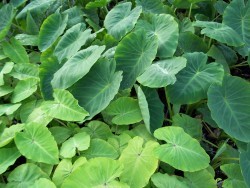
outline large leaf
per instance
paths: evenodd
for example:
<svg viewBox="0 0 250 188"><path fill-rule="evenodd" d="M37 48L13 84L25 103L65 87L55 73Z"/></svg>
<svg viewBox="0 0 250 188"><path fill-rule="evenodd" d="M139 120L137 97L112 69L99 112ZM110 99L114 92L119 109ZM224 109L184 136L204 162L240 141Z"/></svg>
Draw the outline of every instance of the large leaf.
<svg viewBox="0 0 250 188"><path fill-rule="evenodd" d="M108 187L125 188L129 188L123 183L121 183L116 180L117 176L118 178L122 172L123 168L122 164L118 161L106 158L94 158L96 159L92 159L87 163L78 169L73 172L62 184L62 188L68 188L72 187L77 188L103 188Z"/></svg>
<svg viewBox="0 0 250 188"><path fill-rule="evenodd" d="M192 25L199 27L203 27L205 28L201 30L201 34L203 34L222 43L224 43L228 45L236 47L244 45L244 42L239 34L234 30L230 27L224 24L219 23L215 22L197 21Z"/></svg>
<svg viewBox="0 0 250 188"><path fill-rule="evenodd" d="M165 86L174 84L176 81L176 79L175 75L186 66L186 59L182 57L175 57L170 59L162 60L156 62L146 69L144 73L138 77L137 76L137 81L141 83L143 85L152 88L156 88L165 87Z"/></svg>
<svg viewBox="0 0 250 188"><path fill-rule="evenodd" d="M212 117L218 125L221 128L228 134L233 137L241 141L246 142L250 142L250 136L249 138L250 130L250 120L249 122L250 114L250 84L246 81L238 77L229 76L225 76L222 85L214 84L209 88L208 93L208 106L211 111Z"/></svg>
<svg viewBox="0 0 250 188"><path fill-rule="evenodd" d="M187 59L187 64L185 68L180 71L176 76L177 80L174 85L167 86L168 95L172 103L177 104L188 104L198 102L198 101L207 97L207 91L210 85L214 82L221 82L223 78L224 72L222 65L215 63L206 64L207 60L207 56L202 53L194 52L196 53L188 53L183 56Z"/></svg>
<svg viewBox="0 0 250 188"><path fill-rule="evenodd" d="M250 28L248 27L250 24L250 2L246 2L246 4L244 0L233 0L226 8L223 15L223 23L229 26L234 29L237 33L241 35L242 38L245 43L246 49L245 48L246 52L245 56L249 54L247 52L250 47Z"/></svg>
<svg viewBox="0 0 250 188"><path fill-rule="evenodd" d="M7 187L10 188L22 188L32 186L36 180L37 180L40 178L48 178L48 175L40 169L37 165L30 163L26 163L17 167L9 174L8 178L8 182Z"/></svg>
<svg viewBox="0 0 250 188"><path fill-rule="evenodd" d="M83 24L79 23L66 31L66 32L58 43L55 49L54 53L58 58L58 59L61 63L61 61L66 58L68 59L71 57L84 45L91 35L91 29L89 29L85 30L85 24Z"/></svg>
<svg viewBox="0 0 250 188"><path fill-rule="evenodd" d="M2 114L10 115L14 113L21 105L20 103L15 103L17 104L0 104L0 116L4 115Z"/></svg>
<svg viewBox="0 0 250 188"><path fill-rule="evenodd" d="M175 21L173 16L165 14L155 15L157 14L152 14L148 16L147 15L146 20L139 20L136 26L137 29L144 29L146 33L150 36L156 36L158 40L158 45L157 56L161 58L163 58L172 57L175 52L177 47L179 34L178 23Z"/></svg>
<svg viewBox="0 0 250 188"><path fill-rule="evenodd" d="M119 159L123 164L124 166L124 170L120 176L120 180L126 183L132 188L137 188L146 186L150 178L155 171L158 165L158 161L156 157L154 156L153 151L158 145L158 143L153 141L148 141L144 146L144 142L143 138L139 137L136 137L131 140L130 140L128 145L123 151Z"/></svg>
<svg viewBox="0 0 250 188"><path fill-rule="evenodd" d="M55 184L53 182L46 178L41 178L37 180L36 180L34 184L33 186L32 184L32 188L39 188L43 187L50 188L56 188Z"/></svg>
<svg viewBox="0 0 250 188"><path fill-rule="evenodd" d="M94 64L100 57L105 48L105 46L98 46L94 45L96 46L90 46L89 48L82 50L77 53L64 64L54 75L54 77L51 82L53 87L56 88L65 89L71 86L83 77L88 73L90 69Z"/></svg>
<svg viewBox="0 0 250 188"><path fill-rule="evenodd" d="M115 72L115 62L110 62L107 60L100 60L91 68L90 72L77 82L74 86L70 88L74 96L78 101L80 106L84 107L88 111L90 115L89 119L100 112L107 107L110 102L118 92L119 86L120 88L120 83L122 79L121 72Z"/></svg>
<svg viewBox="0 0 250 188"><path fill-rule="evenodd" d="M58 12L55 13L47 17L44 21L41 27L39 32L38 45L39 48L42 52L49 48L57 39L63 32L66 27L68 18L67 14L66 16L62 15Z"/></svg>
<svg viewBox="0 0 250 188"><path fill-rule="evenodd" d="M121 84L121 89L126 89L132 87L132 86L135 82L137 77L144 72L146 68L150 66L156 55L158 45L157 44L157 39L154 35L154 37L148 37L145 32L146 31L140 30L128 34L118 45L115 52L115 59L117 63L117 70L122 70L123 72L123 80Z"/></svg>
<svg viewBox="0 0 250 188"><path fill-rule="evenodd" d="M13 88L12 87L3 85L4 86L0 86L0 97L4 96L11 93L12 91L13 93Z"/></svg>
<svg viewBox="0 0 250 188"><path fill-rule="evenodd" d="M13 38L11 38L9 43L5 41L3 43L3 50L5 54L6 55L15 63L29 63L29 58L25 49L17 39Z"/></svg>
<svg viewBox="0 0 250 188"><path fill-rule="evenodd" d="M14 64L13 62L7 62L2 66L0 66L0 86L4 85L5 81L4 79L4 75L10 73L12 71Z"/></svg>
<svg viewBox="0 0 250 188"><path fill-rule="evenodd" d="M15 64L10 74L12 76L15 78L20 79L18 80L23 80L28 78L32 78L39 79L38 76L38 66L33 64L27 63L23 63L21 64Z"/></svg>
<svg viewBox="0 0 250 188"><path fill-rule="evenodd" d="M127 33L132 30L136 23L142 11L141 7L139 6L131 10L132 4L131 2L125 2L127 3L122 3L116 6L109 12L105 18L104 23L105 28L107 29L108 33L114 37L119 40L120 39Z"/></svg>
<svg viewBox="0 0 250 188"><path fill-rule="evenodd" d="M116 124L117 125L127 125L136 123L141 121L142 119L141 112L139 107L138 100L134 99L130 97L122 97L112 102L105 110L105 114L112 116L112 123Z"/></svg>
<svg viewBox="0 0 250 188"><path fill-rule="evenodd" d="M32 1L21 10L23 11L20 11L16 17L18 19L22 18L26 16L27 12L33 13L37 13L38 11L45 10L53 3L54 3L55 0L35 0L33 1Z"/></svg>
<svg viewBox="0 0 250 188"><path fill-rule="evenodd" d="M42 108L49 116L63 120L68 121L83 121L85 117L89 115L88 112L78 105L78 102L69 91L65 90L57 89L55 89L53 94L54 98L54 101L47 101L42 104Z"/></svg>
<svg viewBox="0 0 250 188"><path fill-rule="evenodd" d="M241 171L245 180L245 182L249 188L250 186L250 145L248 142L247 151L241 152L240 155L240 163Z"/></svg>
<svg viewBox="0 0 250 188"><path fill-rule="evenodd" d="M198 141L186 133L185 133L183 129L179 127L168 126L163 128L157 129L154 133L154 135L157 139L166 141L167 143L160 146L156 148L155 153L159 158L162 161L169 164L175 168L184 171L194 172L208 167L210 161L209 157L204 150L200 145Z"/></svg>
<svg viewBox="0 0 250 188"><path fill-rule="evenodd" d="M158 14L167 13L166 8L161 0L136 0L136 4L137 6L141 6L142 7L142 11L148 13L153 13Z"/></svg>
<svg viewBox="0 0 250 188"><path fill-rule="evenodd" d="M12 96L11 101L12 103L16 103L21 101L27 98L33 94L37 89L37 82L38 80L33 78L29 78L24 80L19 81L14 90Z"/></svg>
<svg viewBox="0 0 250 188"><path fill-rule="evenodd" d="M0 162L1 160L0 169L0 174L1 174L6 171L8 167L12 165L16 160L16 159L20 157L21 155L17 149L15 148L4 148L0 149Z"/></svg>
<svg viewBox="0 0 250 188"><path fill-rule="evenodd" d="M53 137L49 131L45 126L38 124L35 123L25 124L25 128L24 132L18 133L16 134L15 138L15 142L17 147L21 154L25 156L26 158L31 159L34 161L41 162L49 164L57 164L58 162L58 157L59 153L58 150L57 145Z"/></svg>
<svg viewBox="0 0 250 188"><path fill-rule="evenodd" d="M12 20L14 18L15 14L15 12L12 5L11 4L7 4L2 7L1 6L0 13L1 16L0 21L0 40L2 40L7 34L11 26Z"/></svg>
<svg viewBox="0 0 250 188"><path fill-rule="evenodd" d="M60 155L65 158L71 158L76 155L76 151L82 151L88 149L88 148L90 144L90 136L84 132L80 133L78 133L74 135L74 136L63 143L60 151Z"/></svg>
<svg viewBox="0 0 250 188"><path fill-rule="evenodd" d="M188 188L188 187L185 183L180 181L177 177L178 176L170 176L167 174L155 173L157 174L154 174L151 178L152 181L154 185L158 188Z"/></svg>
<svg viewBox="0 0 250 188"><path fill-rule="evenodd" d="M107 5L111 0L94 0L92 3L91 1L86 4L85 8L87 9L91 9L103 7Z"/></svg>

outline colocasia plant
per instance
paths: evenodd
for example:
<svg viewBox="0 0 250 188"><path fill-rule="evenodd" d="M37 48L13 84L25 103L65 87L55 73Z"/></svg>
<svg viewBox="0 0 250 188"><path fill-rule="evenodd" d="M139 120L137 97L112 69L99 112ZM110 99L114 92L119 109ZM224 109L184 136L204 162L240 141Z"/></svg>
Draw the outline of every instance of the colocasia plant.
<svg viewBox="0 0 250 188"><path fill-rule="evenodd" d="M250 1L245 0L103 0L6 0L0 2L0 174L0 188L144 188L250 188L250 7Z"/></svg>

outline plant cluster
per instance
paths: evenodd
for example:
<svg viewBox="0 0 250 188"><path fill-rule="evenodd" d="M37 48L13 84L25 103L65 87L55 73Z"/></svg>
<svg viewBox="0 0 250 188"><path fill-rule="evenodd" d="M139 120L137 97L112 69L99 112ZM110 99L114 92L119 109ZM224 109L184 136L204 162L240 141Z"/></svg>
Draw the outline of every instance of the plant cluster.
<svg viewBox="0 0 250 188"><path fill-rule="evenodd" d="M0 2L0 177L0 188L53 188L57 187L68 188L143 188L214 188L218 187L231 188L250 188L250 57L250 0L127 0L123 1L113 0L11 0Z"/></svg>

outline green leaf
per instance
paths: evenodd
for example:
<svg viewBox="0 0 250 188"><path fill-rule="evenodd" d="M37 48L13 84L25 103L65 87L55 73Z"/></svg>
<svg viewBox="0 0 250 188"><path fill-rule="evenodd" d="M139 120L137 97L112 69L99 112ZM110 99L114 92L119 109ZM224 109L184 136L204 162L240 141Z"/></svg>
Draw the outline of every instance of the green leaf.
<svg viewBox="0 0 250 188"><path fill-rule="evenodd" d="M90 46L89 48L82 50L77 53L71 58L54 74L54 78L52 79L51 83L54 89L55 88L66 89L71 86L83 77L89 72L91 68L100 57L105 48L105 46L98 46L94 45L96 46Z"/></svg>
<svg viewBox="0 0 250 188"><path fill-rule="evenodd" d="M209 157L204 150L200 145L198 141L186 133L185 133L183 129L179 127L168 126L163 128L157 129L154 133L154 135L157 139L166 141L167 143L160 146L156 148L155 153L159 158L162 161L169 164L175 168L183 171L187 171L192 172L204 169L204 168L208 167L210 161Z"/></svg>
<svg viewBox="0 0 250 188"><path fill-rule="evenodd" d="M1 133L0 136L0 147L2 147L8 144L14 139L15 135L17 132L21 132L22 131L24 127L23 124L16 124L4 129Z"/></svg>
<svg viewBox="0 0 250 188"><path fill-rule="evenodd" d="M11 115L22 105L19 103L15 104L0 104L0 116L2 116L3 114L10 115Z"/></svg>
<svg viewBox="0 0 250 188"><path fill-rule="evenodd" d="M21 45L26 46L37 46L38 44L38 35L34 35L22 34L18 34L15 36L15 40L16 38L20 43Z"/></svg>
<svg viewBox="0 0 250 188"><path fill-rule="evenodd" d="M156 37L158 41L158 44L157 57L163 58L172 57L175 52L177 47L179 34L178 23L175 21L173 16L165 14L155 15L157 14L151 14L147 16L146 15L146 20L139 20L137 24L136 25L136 29L144 29L147 34L147 35Z"/></svg>
<svg viewBox="0 0 250 188"><path fill-rule="evenodd" d="M88 9L92 9L97 8L104 7L112 0L94 0L92 3L91 1L86 4L85 8Z"/></svg>
<svg viewBox="0 0 250 188"><path fill-rule="evenodd" d="M128 145L123 151L120 156L119 161L121 161L124 166L124 170L120 176L120 180L128 184L131 188L135 188L142 187L146 186L150 178L153 174L158 166L158 161L156 157L154 156L153 151L158 145L158 143L153 141L149 141L144 144L144 140L140 137L136 137L131 140L130 140Z"/></svg>
<svg viewBox="0 0 250 188"><path fill-rule="evenodd" d="M18 133L16 134L15 138L15 142L17 147L21 154L25 156L27 158L37 162L42 162L48 164L57 164L58 162L58 156L59 154L58 150L57 145L53 137L49 131L45 126L35 123L29 123L31 124L26 124L25 127L24 132Z"/></svg>
<svg viewBox="0 0 250 188"><path fill-rule="evenodd" d="M13 165L17 158L19 158L21 155L18 150L14 147L15 148L1 148L0 151L0 162L1 160L0 169L0 174L2 174L7 170L9 166Z"/></svg>
<svg viewBox="0 0 250 188"><path fill-rule="evenodd" d="M48 175L40 169L37 165L30 163L26 163L17 167L9 174L8 178L8 182L7 187L10 188L22 188L32 186L35 182L37 180L40 178L48 178Z"/></svg>
<svg viewBox="0 0 250 188"><path fill-rule="evenodd" d="M130 33L125 37L123 39L118 45L115 52L115 59L117 63L117 70L122 70L123 72L123 80L121 84L121 89L126 89L132 87L132 85L136 82L136 78L146 70L146 68L150 66L156 55L158 45L157 44L157 38L155 37L148 37L145 32L146 31L140 30L138 30L138 31Z"/></svg>
<svg viewBox="0 0 250 188"><path fill-rule="evenodd" d="M16 103L21 101L27 98L33 94L37 89L37 82L38 80L33 78L29 78L24 80L19 81L14 90L12 95L11 100L12 103Z"/></svg>
<svg viewBox="0 0 250 188"><path fill-rule="evenodd" d="M137 6L141 6L142 7L142 11L146 13L153 13L158 14L167 13L167 9L166 7L161 0L136 0L136 4Z"/></svg>
<svg viewBox="0 0 250 188"><path fill-rule="evenodd" d="M42 104L42 109L50 116L59 119L67 121L83 121L85 117L89 115L88 112L78 105L78 102L69 91L65 90L57 89L55 89L53 94L54 98L54 101L47 101Z"/></svg>
<svg viewBox="0 0 250 188"><path fill-rule="evenodd" d="M76 155L76 151L82 151L88 149L90 145L90 136L84 132L80 133L78 133L74 135L74 136L63 143L61 148L60 151L60 155L65 158L71 158Z"/></svg>
<svg viewBox="0 0 250 188"><path fill-rule="evenodd" d="M4 75L10 73L13 68L14 64L13 62L7 62L2 66L0 66L0 86L4 85Z"/></svg>
<svg viewBox="0 0 250 188"><path fill-rule="evenodd" d="M38 11L42 11L47 9L48 8L53 4L55 0L34 0L32 1L21 10L16 17L16 19L20 19L26 16L27 12L29 12L33 14L34 12L34 14L38 12Z"/></svg>
<svg viewBox="0 0 250 188"><path fill-rule="evenodd" d="M136 123L141 121L142 119L141 112L139 107L138 100L134 99L130 97L121 97L114 101L110 103L110 104L105 110L105 114L110 115L108 116L113 116L112 119L112 123L116 124L117 125L127 125Z"/></svg>
<svg viewBox="0 0 250 188"><path fill-rule="evenodd" d="M16 12L11 4L7 4L3 6L2 6L0 10L0 16L1 14L0 23L0 41L6 36L9 31L9 30L11 26L12 20L15 16L15 14Z"/></svg>
<svg viewBox="0 0 250 188"><path fill-rule="evenodd" d="M90 72L86 75L80 80L70 89L75 98L78 100L80 106L81 106L89 112L90 116L88 119L90 119L97 114L107 107L110 102L118 92L119 86L120 88L120 83L122 79L121 72L115 72L115 62L110 62L107 60L100 60L91 68Z"/></svg>
<svg viewBox="0 0 250 188"><path fill-rule="evenodd" d="M208 106L211 111L212 118L213 118L220 128L224 130L227 134L241 141L246 142L250 142L250 136L249 138L250 130L250 120L249 122L250 114L249 115L250 107L250 84L246 81L238 77L229 76L225 76L222 85L214 84L209 88L208 93Z"/></svg>
<svg viewBox="0 0 250 188"><path fill-rule="evenodd" d="M119 4L113 8L112 9L107 15L105 18L104 23L105 28L107 29L108 33L118 40L119 40L129 32L133 29L142 11L142 7L138 6L132 10L131 11L132 3L130 2L126 2L124 3Z"/></svg>
<svg viewBox="0 0 250 188"><path fill-rule="evenodd" d="M195 118L193 118L185 114L175 114L172 119L173 121L172 126L177 126L183 128L184 131L194 138L198 140L201 140L202 138L202 125L200 120Z"/></svg>
<svg viewBox="0 0 250 188"><path fill-rule="evenodd" d="M39 32L38 45L39 48L42 52L49 48L57 39L63 32L66 27L68 18L67 14L66 16L61 15L59 12L55 12L57 13L52 14L45 19L41 27Z"/></svg>
<svg viewBox="0 0 250 188"><path fill-rule="evenodd" d="M78 24L74 26L67 30L58 43L55 49L54 53L58 58L59 62L66 58L68 59L74 55L75 55L78 50L84 45L91 36L91 29L87 29L85 30L86 27L85 24L79 23Z"/></svg>
<svg viewBox="0 0 250 188"><path fill-rule="evenodd" d="M163 60L158 61L154 63L146 69L144 73L138 77L137 76L137 81L143 85L152 88L156 88L165 87L165 86L174 84L176 82L176 78L175 75L186 66L186 59L182 57L174 57L174 58Z"/></svg>
<svg viewBox="0 0 250 188"><path fill-rule="evenodd" d="M43 178L39 178L41 179L36 180L34 184L33 186L32 184L32 188L39 188L43 187L50 188L56 188L55 184L51 181L49 179Z"/></svg>
<svg viewBox="0 0 250 188"><path fill-rule="evenodd" d="M225 164L221 166L220 167L222 171L226 174L228 178L223 182L223 187L233 188L236 187L243 188L247 188L247 185L245 183L243 178L241 169L239 164L232 163L230 164Z"/></svg>
<svg viewBox="0 0 250 188"><path fill-rule="evenodd" d="M240 155L240 163L241 171L245 180L245 182L249 188L250 186L250 178L249 180L250 176L250 144L248 143L247 151L241 152ZM233 175L232 177L234 177Z"/></svg>
<svg viewBox="0 0 250 188"><path fill-rule="evenodd" d="M27 78L39 79L38 76L38 66L33 64L26 63L24 64L15 64L10 74L12 76L17 79L22 80L29 79Z"/></svg>
<svg viewBox="0 0 250 188"><path fill-rule="evenodd" d="M6 56L7 56L15 63L29 63L29 58L25 49L21 44L19 41L14 38L11 38L10 41L10 43L5 41L3 43L3 50Z"/></svg>
<svg viewBox="0 0 250 188"><path fill-rule="evenodd" d="M247 57L250 46L250 28L247 26L250 25L250 3L248 2L245 3L244 0L233 0L235 1L231 1L231 2L226 8L223 15L223 23L234 29L241 37L243 40L245 44L245 48L246 54L243 55L246 55Z"/></svg>
<svg viewBox="0 0 250 188"><path fill-rule="evenodd" d="M154 185L158 188L188 188L188 186L184 183L179 180L177 176L170 176L167 174L155 173L151 178L152 181Z"/></svg>
<svg viewBox="0 0 250 188"><path fill-rule="evenodd" d="M92 159L87 163L83 166L76 170L66 179L62 185L62 188L74 187L75 188L102 188L109 187L124 188L128 188L126 184L118 182L116 179L122 173L123 167L121 163L112 159L104 158L94 158L96 159Z"/></svg>
<svg viewBox="0 0 250 188"><path fill-rule="evenodd" d="M39 27L35 20L30 12L30 11L27 12L26 21L26 30L28 34L33 35L38 35L39 33Z"/></svg>
<svg viewBox="0 0 250 188"><path fill-rule="evenodd" d="M3 85L5 86L0 86L0 97L7 95L13 92L13 88L9 86L7 86Z"/></svg>
<svg viewBox="0 0 250 188"><path fill-rule="evenodd" d="M207 91L210 85L214 82L221 82L223 78L224 72L223 68L220 64L214 63L206 64L207 60L207 55L200 53L197 52L193 53L188 53L183 56L187 59L187 64L185 68L180 71L176 76L177 80L174 85L168 86L167 89L168 93L171 103L176 104L189 104L197 102L202 99L207 98Z"/></svg>
<svg viewBox="0 0 250 188"><path fill-rule="evenodd" d="M87 158L87 159L99 157L104 157L108 158L117 159L119 155L118 151L110 144L107 142L101 139L95 138L96 139L92 139L90 143L90 148L89 146L88 150L84 151L81 152L81 155Z"/></svg>
<svg viewBox="0 0 250 188"><path fill-rule="evenodd" d="M205 28L201 30L201 34L203 34L222 43L224 43L230 46L232 46L236 47L244 45L244 42L239 34L234 30L230 27L224 24L219 23L215 22L197 21L192 24L195 26L199 27L203 27Z"/></svg>
<svg viewBox="0 0 250 188"><path fill-rule="evenodd" d="M73 27L79 23L81 23L83 25L85 24L84 21L83 11L82 11L80 6L75 6L73 7L68 9L63 12L63 14L67 14L68 15L67 28L69 28Z"/></svg>

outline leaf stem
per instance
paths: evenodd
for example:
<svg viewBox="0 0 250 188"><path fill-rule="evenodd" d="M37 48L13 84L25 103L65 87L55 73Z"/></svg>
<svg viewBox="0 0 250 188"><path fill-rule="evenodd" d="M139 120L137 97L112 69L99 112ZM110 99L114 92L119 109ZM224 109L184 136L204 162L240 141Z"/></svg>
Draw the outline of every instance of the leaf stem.
<svg viewBox="0 0 250 188"><path fill-rule="evenodd" d="M188 18L190 19L193 5L193 4L192 2L189 9Z"/></svg>
<svg viewBox="0 0 250 188"><path fill-rule="evenodd" d="M215 138L217 138L217 137L214 133L206 123L206 122L203 121L203 124L208 132Z"/></svg>
<svg viewBox="0 0 250 188"><path fill-rule="evenodd" d="M207 140L203 138L202 141L206 142L207 143L216 148L220 148L218 146Z"/></svg>
<svg viewBox="0 0 250 188"><path fill-rule="evenodd" d="M167 103L169 114L170 118L168 119L172 119L173 113L171 106L170 101L168 96L166 87L164 87L165 95Z"/></svg>
<svg viewBox="0 0 250 188"><path fill-rule="evenodd" d="M109 11L108 10L107 6L102 7L104 8L104 11L106 14L107 15Z"/></svg>
<svg viewBox="0 0 250 188"><path fill-rule="evenodd" d="M63 122L60 120L55 118L54 120L58 122L60 124L66 127L68 126Z"/></svg>

